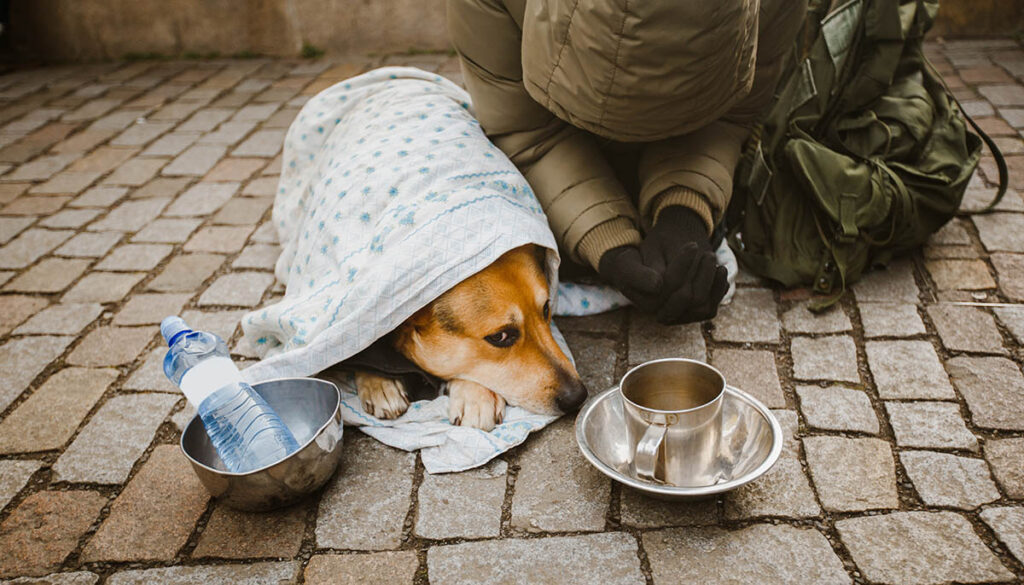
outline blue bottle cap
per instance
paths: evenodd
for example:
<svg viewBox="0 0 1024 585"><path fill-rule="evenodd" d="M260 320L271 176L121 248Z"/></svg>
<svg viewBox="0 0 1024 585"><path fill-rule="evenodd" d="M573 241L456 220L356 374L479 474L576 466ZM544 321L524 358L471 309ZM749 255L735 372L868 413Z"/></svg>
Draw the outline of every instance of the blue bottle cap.
<svg viewBox="0 0 1024 585"><path fill-rule="evenodd" d="M177 316L167 316L161 323L160 330L163 337L169 346L173 345L179 336L193 331L188 326L182 318Z"/></svg>

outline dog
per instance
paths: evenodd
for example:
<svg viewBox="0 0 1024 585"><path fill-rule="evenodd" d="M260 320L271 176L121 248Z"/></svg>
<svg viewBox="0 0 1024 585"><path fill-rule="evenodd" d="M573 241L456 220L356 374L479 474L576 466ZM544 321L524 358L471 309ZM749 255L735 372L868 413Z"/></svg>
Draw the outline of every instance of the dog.
<svg viewBox="0 0 1024 585"><path fill-rule="evenodd" d="M543 250L531 244L510 250L484 269L461 282L415 313L389 335L393 348L423 370L447 382L449 401L449 420L454 424L490 431L502 421L506 403L535 413L556 415L575 411L589 395L574 366L554 340L551 330L551 306L548 283L543 270ZM355 377L358 395L365 411L378 418L391 419L401 416L410 406L403 381L357 370Z"/></svg>

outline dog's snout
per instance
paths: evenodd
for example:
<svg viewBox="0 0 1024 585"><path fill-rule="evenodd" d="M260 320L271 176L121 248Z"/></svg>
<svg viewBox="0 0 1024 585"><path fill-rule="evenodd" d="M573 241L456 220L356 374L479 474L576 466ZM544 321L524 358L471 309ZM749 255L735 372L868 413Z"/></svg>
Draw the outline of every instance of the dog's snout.
<svg viewBox="0 0 1024 585"><path fill-rule="evenodd" d="M586 386L577 377L565 374L559 376L561 384L555 399L556 406L564 413L572 412L578 409L586 400L588 396L588 392Z"/></svg>

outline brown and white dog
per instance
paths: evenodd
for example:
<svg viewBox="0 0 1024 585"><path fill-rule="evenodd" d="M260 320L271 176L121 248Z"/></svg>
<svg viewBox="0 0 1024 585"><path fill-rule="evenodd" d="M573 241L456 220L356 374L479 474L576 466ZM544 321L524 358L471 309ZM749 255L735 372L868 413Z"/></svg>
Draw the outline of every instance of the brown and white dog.
<svg viewBox="0 0 1024 585"><path fill-rule="evenodd" d="M425 371L446 381L449 395L449 419L454 424L490 430L502 421L506 403L540 414L561 414L578 409L588 395L575 368L554 340L550 326L551 314L548 284L542 266L542 249L528 244L509 251L483 270L461 282L410 317L390 335L395 349ZM360 400L365 411L379 418L396 418L407 410L409 401L402 381L358 371L355 377Z"/></svg>

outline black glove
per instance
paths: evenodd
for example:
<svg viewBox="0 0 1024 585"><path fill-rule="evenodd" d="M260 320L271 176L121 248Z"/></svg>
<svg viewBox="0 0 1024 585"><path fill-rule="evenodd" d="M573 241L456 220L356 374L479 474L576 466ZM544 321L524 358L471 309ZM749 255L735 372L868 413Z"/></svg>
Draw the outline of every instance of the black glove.
<svg viewBox="0 0 1024 585"><path fill-rule="evenodd" d="M626 245L610 249L603 254L599 260L598 271L599 275L620 291L636 306L642 310L649 312L655 311L660 305L659 295L662 284L662 275L643 263L641 252L636 246Z"/></svg>
<svg viewBox="0 0 1024 585"><path fill-rule="evenodd" d="M715 253L710 244L707 229L703 219L685 206L671 206L662 210L655 225L647 234L641 245L643 264L663 275L661 302L656 314L658 320L665 324L676 324L708 320L716 315L720 301L728 290L727 269L723 266L718 266Z"/></svg>

